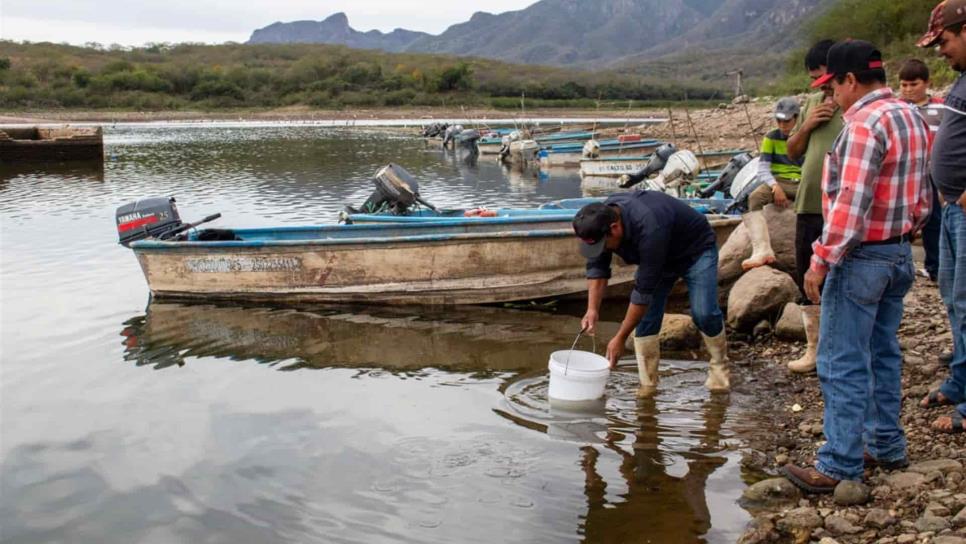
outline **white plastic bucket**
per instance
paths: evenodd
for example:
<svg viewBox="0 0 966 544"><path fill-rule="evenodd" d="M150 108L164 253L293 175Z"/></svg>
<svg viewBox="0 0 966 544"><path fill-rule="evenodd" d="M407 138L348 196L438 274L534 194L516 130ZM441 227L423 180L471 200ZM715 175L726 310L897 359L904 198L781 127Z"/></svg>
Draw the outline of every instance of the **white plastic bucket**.
<svg viewBox="0 0 966 544"><path fill-rule="evenodd" d="M609 364L607 359L594 353L575 350L563 350L551 353L548 366L550 371L549 395L551 399L566 401L588 401L597 399L603 396L606 383L610 373Z"/></svg>

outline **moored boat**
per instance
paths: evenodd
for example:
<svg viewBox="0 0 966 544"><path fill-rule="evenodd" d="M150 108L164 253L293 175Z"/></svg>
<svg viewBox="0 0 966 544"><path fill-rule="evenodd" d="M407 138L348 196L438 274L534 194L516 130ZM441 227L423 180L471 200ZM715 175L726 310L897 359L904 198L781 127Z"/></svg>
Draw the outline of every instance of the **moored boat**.
<svg viewBox="0 0 966 544"><path fill-rule="evenodd" d="M549 146L539 152L540 165L544 167L561 166L578 166L585 157L583 146L571 144ZM663 143L657 140L645 140L625 142L615 141L599 142L599 149L597 153L597 158L605 157L618 157L626 155L637 158L659 147Z"/></svg>
<svg viewBox="0 0 966 544"><path fill-rule="evenodd" d="M101 127L66 127L0 127L0 160L7 162L28 161L103 160L103 132Z"/></svg>
<svg viewBox="0 0 966 544"><path fill-rule="evenodd" d="M629 156L607 156L596 158L584 158L579 161L581 176L608 177L618 177L624 174L632 174L640 171L646 166L652 155L633 155ZM714 168L718 168L728 163L731 157L746 151L738 149L733 150L718 150L695 153L702 170L706 171Z"/></svg>
<svg viewBox="0 0 966 544"><path fill-rule="evenodd" d="M196 234L185 241L142 240L131 243L151 291L154 296L232 300L253 300L447 305L493 303L558 297L585 291L584 262L576 248L572 228L539 228L531 218L511 219L482 223L466 219L431 223L375 225L344 225L230 230L231 240L203 241ZM612 283L617 285L633 281L634 266L615 266ZM553 226L553 221L544 221L541 226Z"/></svg>
<svg viewBox="0 0 966 544"><path fill-rule="evenodd" d="M153 295L157 297L220 300L252 300L444 305L496 303L561 297L580 293L586 290L585 262L577 250L574 235L569 223L561 229L560 215L542 222L529 218L509 218L483 222L464 219L426 223L371 225L346 225L219 230L219 236L232 238L205 242L203 230L184 241L141 240L130 243ZM708 216L721 242L741 220L737 217ZM618 287L633 281L635 267L619 263L617 259L610 284Z"/></svg>

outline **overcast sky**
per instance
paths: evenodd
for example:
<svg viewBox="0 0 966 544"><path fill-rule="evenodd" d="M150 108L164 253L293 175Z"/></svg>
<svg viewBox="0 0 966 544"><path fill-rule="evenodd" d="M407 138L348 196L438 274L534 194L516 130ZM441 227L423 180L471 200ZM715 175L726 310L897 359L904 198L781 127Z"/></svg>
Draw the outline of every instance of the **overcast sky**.
<svg viewBox="0 0 966 544"><path fill-rule="evenodd" d="M485 1L429 0L0 0L0 39L75 43L98 42L103 44L142 45L148 42L196 42L219 43L227 41L245 42L253 30L278 21L321 20L336 12L345 12L353 29L363 31L374 29L389 31L399 27L438 34L450 25L464 21L477 11L496 13L524 8L537 0L489 0Z"/></svg>

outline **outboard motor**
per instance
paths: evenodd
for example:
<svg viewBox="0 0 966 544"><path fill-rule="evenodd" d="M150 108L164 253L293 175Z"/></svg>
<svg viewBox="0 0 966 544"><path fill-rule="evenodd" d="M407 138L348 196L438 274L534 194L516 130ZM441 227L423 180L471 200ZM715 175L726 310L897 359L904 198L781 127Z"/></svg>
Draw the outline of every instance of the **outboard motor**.
<svg viewBox="0 0 966 544"><path fill-rule="evenodd" d="M208 216L201 220L193 223L182 223L174 197L155 197L142 199L123 205L116 209L116 225L120 244L128 247L130 243L149 238L161 240L177 240L178 235L202 224L212 221L221 217L220 213Z"/></svg>
<svg viewBox="0 0 966 544"><path fill-rule="evenodd" d="M387 213L394 215L405 215L414 204L418 202L433 210L437 210L434 206L421 198L419 194L418 183L410 173L400 166L393 164L389 164L378 171L373 180L376 189L358 209L346 205L346 211L351 214L358 213L372 214Z"/></svg>
<svg viewBox="0 0 966 544"><path fill-rule="evenodd" d="M595 159L599 157L600 153L600 145L598 141L591 139L586 142L583 147L582 152L582 157L589 159Z"/></svg>
<svg viewBox="0 0 966 544"><path fill-rule="evenodd" d="M747 200L751 193L765 182L758 175L759 158L753 159L739 171L732 183L729 192L734 199L734 202L727 211L729 213L735 210L742 211L747 208Z"/></svg>
<svg viewBox="0 0 966 544"><path fill-rule="evenodd" d="M501 160L505 159L509 156L511 144L522 139L522 134L519 130L515 130L504 136L501 140L502 145L499 154Z"/></svg>
<svg viewBox="0 0 966 544"><path fill-rule="evenodd" d="M753 159L749 152L744 152L737 155L733 156L725 167L719 174L715 180L699 193L700 198L706 199L711 197L719 190L727 193L730 189L733 182L739 172L743 168Z"/></svg>
<svg viewBox="0 0 966 544"><path fill-rule="evenodd" d="M619 186L622 188L629 188L649 177L653 174L659 172L664 168L667 161L678 149L672 144L668 143L660 146L652 155L648 162L643 169L634 174L625 174L619 177Z"/></svg>
<svg viewBox="0 0 966 544"><path fill-rule="evenodd" d="M677 196L677 187L683 183L692 180L700 171L700 164L694 153L688 150L683 150L675 153L668 158L664 167L659 175L654 178L646 181L648 188L652 190L657 190L671 193Z"/></svg>

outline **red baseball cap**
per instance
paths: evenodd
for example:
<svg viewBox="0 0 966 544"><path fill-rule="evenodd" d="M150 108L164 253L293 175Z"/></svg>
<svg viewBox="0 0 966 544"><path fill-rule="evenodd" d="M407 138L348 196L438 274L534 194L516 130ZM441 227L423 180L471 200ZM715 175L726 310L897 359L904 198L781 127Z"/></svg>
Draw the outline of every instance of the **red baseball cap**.
<svg viewBox="0 0 966 544"><path fill-rule="evenodd" d="M863 40L848 40L837 43L830 48L827 59L827 70L825 75L817 79L811 84L811 88L818 88L832 80L835 76L884 68L881 52L871 43Z"/></svg>
<svg viewBox="0 0 966 544"><path fill-rule="evenodd" d="M920 39L917 43L918 47L926 48L935 46L939 40L942 33L945 29L953 25L966 22L966 0L945 0L934 7L931 14L928 25L928 30Z"/></svg>

